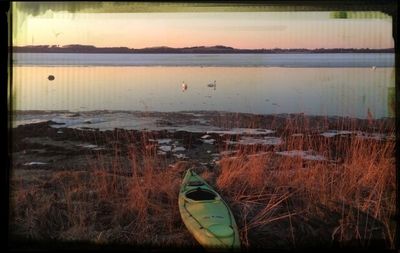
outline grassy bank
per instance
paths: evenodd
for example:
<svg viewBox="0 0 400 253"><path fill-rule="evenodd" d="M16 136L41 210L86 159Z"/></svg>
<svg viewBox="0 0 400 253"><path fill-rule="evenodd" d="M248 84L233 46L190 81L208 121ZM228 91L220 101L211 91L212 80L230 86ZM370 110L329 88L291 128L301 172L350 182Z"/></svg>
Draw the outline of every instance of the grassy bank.
<svg viewBox="0 0 400 253"><path fill-rule="evenodd" d="M394 248L395 226L392 217L395 213L395 140L367 138L354 134L337 135L329 138L318 134L318 131L330 129L324 121L312 122L305 116L287 120L277 132L283 144L276 146L230 144L223 141L219 143L220 159L214 168L207 168L191 160L172 162L165 157L158 155L156 147L149 140L158 137L146 132L139 136L133 136L123 132L124 145L118 141L106 140L113 145L111 158L95 150L87 159L87 169L74 171L27 170L19 173L15 170L11 183L11 229L13 234L33 239L85 240L100 244L118 243L133 245L150 245L154 247L198 247L197 243L187 231L181 220L177 206L179 186L184 173L190 166L218 190L232 209L239 227L243 249L260 247L269 249L323 247L371 247ZM335 129L344 131L394 134L394 127L384 124L359 125L354 121L338 121ZM226 127L249 127L274 129L274 121L269 125L263 125L255 119L245 126L236 119L231 123L227 120L218 121ZM305 151L321 159L307 159L299 155L287 156L281 151ZM233 136L222 136L221 139L231 140Z"/></svg>

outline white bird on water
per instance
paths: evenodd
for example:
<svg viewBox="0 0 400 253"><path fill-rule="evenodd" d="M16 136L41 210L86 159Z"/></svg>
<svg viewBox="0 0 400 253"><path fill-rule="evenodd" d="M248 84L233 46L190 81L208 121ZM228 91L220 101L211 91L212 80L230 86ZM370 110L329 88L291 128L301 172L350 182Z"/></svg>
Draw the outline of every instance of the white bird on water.
<svg viewBox="0 0 400 253"><path fill-rule="evenodd" d="M210 83L206 85L209 87L216 87L216 80L214 80L214 83Z"/></svg>
<svg viewBox="0 0 400 253"><path fill-rule="evenodd" d="M187 85L183 80L182 85L182 91L185 92L183 91L187 90Z"/></svg>
<svg viewBox="0 0 400 253"><path fill-rule="evenodd" d="M210 83L206 85L209 87L214 87L214 90L216 90L216 80L214 80L214 83Z"/></svg>

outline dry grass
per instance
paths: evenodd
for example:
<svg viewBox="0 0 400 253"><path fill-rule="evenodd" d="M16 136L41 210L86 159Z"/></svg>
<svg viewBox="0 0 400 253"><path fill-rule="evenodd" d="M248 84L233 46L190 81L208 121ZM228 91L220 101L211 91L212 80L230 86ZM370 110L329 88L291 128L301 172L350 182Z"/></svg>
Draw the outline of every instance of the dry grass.
<svg viewBox="0 0 400 253"><path fill-rule="evenodd" d="M328 245L347 246L355 246L359 247L377 245L394 249L394 222L390 219L395 213L395 162L394 155L395 141L385 140L364 139L352 136L328 138L307 134L307 120L302 119L289 122L281 137L286 141L280 149L287 150L313 150L316 154L325 156L327 159L323 161L307 161L300 157L291 157L279 156L273 151L262 152L249 149L233 157L226 157L221 160L217 186L234 209L241 228L241 237L245 247L256 246L267 248L290 248ZM355 125L350 125L342 130L358 131ZM303 136L292 137L293 133L304 132ZM236 149L243 151L243 146Z"/></svg>
<svg viewBox="0 0 400 253"><path fill-rule="evenodd" d="M395 211L395 178L394 141L383 141L362 139L355 136L327 138L309 133L309 122L305 117L289 121L281 134L284 144L275 150L268 149L235 147L240 152L234 157L224 156L215 170L196 170L215 186L232 208L239 227L243 248L261 247L266 248L296 248L332 245L366 247L381 239L384 243L383 247L394 248L395 229L391 218ZM107 159L98 153L94 161L88 160L89 170L79 172L75 171L54 173L47 179L28 184L24 178L15 179L16 183L12 196L14 233L35 239L54 238L62 240L87 240L98 243L127 243L135 245L150 245L155 247L184 246L189 247L197 245L182 223L177 206L178 193L183 173L193 165L188 162L178 162L171 166L156 154L156 149L147 142L153 135L142 135L142 146L130 145L128 152L128 164L122 162L123 151L117 142L114 147L114 155L111 162L102 162ZM311 150L326 157L326 161L306 161L299 157L279 156L274 152L278 150ZM359 130L357 126L341 124L345 130ZM303 136L291 136L301 132ZM253 127L260 127L256 121ZM321 128L327 125L321 122ZM126 135L127 140L133 136Z"/></svg>

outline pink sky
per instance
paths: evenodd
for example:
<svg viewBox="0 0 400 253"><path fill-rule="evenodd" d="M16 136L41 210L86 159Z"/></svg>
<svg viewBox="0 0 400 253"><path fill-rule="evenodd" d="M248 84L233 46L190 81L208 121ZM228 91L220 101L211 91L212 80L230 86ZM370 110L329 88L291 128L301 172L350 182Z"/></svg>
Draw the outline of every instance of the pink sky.
<svg viewBox="0 0 400 253"><path fill-rule="evenodd" d="M13 41L14 45L40 45L47 44L52 45L83 44L104 47L122 46L132 48L139 48L159 46L181 47L223 45L239 48L368 48L391 48L395 46L392 37L392 23L390 18L384 19L330 19L330 12L299 12L295 13L283 12L247 12L159 13L80 13L52 12L48 11L44 15L30 16L24 19L18 17L16 12L16 20L18 24Z"/></svg>

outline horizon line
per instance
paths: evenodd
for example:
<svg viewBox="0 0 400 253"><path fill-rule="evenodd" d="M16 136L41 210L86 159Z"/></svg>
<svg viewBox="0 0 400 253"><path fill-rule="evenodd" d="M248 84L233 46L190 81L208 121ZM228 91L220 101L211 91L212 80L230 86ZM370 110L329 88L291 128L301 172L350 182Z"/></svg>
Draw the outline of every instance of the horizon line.
<svg viewBox="0 0 400 253"><path fill-rule="evenodd" d="M300 49L305 50L309 50L332 49L345 49L368 50L382 50L395 49L394 47L388 48L364 48L344 47L337 47L335 48L331 47L327 48L323 47L315 48L276 48L278 47L270 48L252 48L254 49L246 48L237 48L230 46L223 45L219 44L210 46L199 45L195 46L171 47L172 46L152 46L140 48L129 47L125 46L101 46L101 47L93 45L87 44L67 44L63 45L47 44L42 44L40 45L13 45L10 47L33 47L46 46L56 48L63 48L67 46L77 46L94 47L99 49L102 48L125 48L131 50L153 49L162 48L176 49L195 48L204 48L221 47L228 48L236 50L296 50Z"/></svg>

